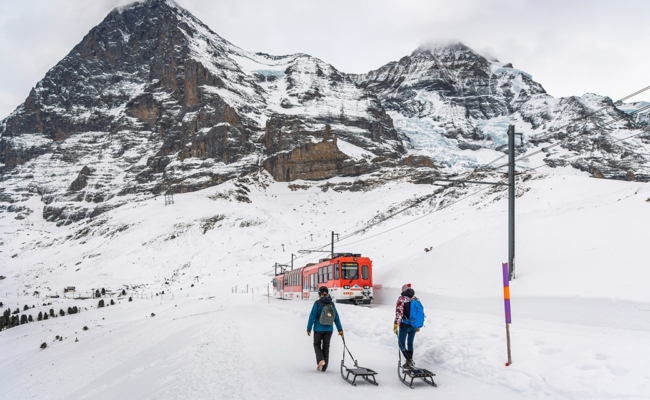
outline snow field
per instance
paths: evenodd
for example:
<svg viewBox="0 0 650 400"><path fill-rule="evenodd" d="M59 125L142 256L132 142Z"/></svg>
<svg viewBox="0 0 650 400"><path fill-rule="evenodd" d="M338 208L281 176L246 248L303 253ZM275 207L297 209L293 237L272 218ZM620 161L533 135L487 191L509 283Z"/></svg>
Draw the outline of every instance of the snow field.
<svg viewBox="0 0 650 400"><path fill-rule="evenodd" d="M486 191L425 217L434 210L428 206L416 207L361 234L335 243L335 251L353 251L372 257L375 274L376 302L372 307L338 306L349 347L361 365L378 371L379 388L361 383L355 389L342 381L338 369L342 348L339 337L332 338L331 365L326 374L317 373L310 338L304 333L311 302L268 299L264 296L274 262L288 263L294 252L296 266L315 261L323 254L298 255L298 249L328 248L332 229L343 236L365 225L373 216L404 207L404 200L434 192L435 187L394 182L367 192L339 192L314 188L293 190L281 183L248 184L250 203L239 203L228 196L238 188L230 183L199 192L175 196L175 205L165 206L162 198L130 203L103 216L107 221L92 228L86 236L74 238L87 222L56 228L34 212L24 220L0 219L4 243L0 257L6 279L0 282L0 300L13 310L30 302L42 305L44 295L75 284L81 293L100 286L116 290L132 284L140 294L165 291L164 299L136 299L104 308L12 328L0 333L0 375L7 380L0 398L252 398L277 398L319 392L339 396L356 395L384 399L407 394L415 398L643 399L650 393L650 295L643 290L648 278L645 238L650 209L648 184L591 179L556 169L556 175L520 183L517 202L517 279L511 282L513 364L507 368L502 293L501 263L507 259L507 204L504 191ZM412 391L401 384L396 378L397 348L392 325L397 288L410 281L426 307L427 324L416 337L416 363L434 371L439 388L419 387ZM97 300L57 300L54 310L74 305L96 305ZM225 216L203 233L203 223L213 216ZM248 285L254 293L231 293L235 285L241 292ZM32 291L41 290L41 299L32 299ZM56 335L67 337L61 342L52 342ZM351 181L339 177L331 183Z"/></svg>

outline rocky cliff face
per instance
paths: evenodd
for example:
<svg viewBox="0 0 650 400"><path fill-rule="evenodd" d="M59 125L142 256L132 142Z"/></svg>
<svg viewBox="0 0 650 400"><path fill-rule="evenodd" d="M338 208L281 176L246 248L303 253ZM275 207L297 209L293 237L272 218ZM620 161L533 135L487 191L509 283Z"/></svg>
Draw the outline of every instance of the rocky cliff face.
<svg viewBox="0 0 650 400"><path fill-rule="evenodd" d="M0 166L2 173L1 202L16 202L33 195L40 195L45 205L43 213L46 218L67 223L103 212L139 196L199 190L265 167L277 180L321 179L339 174L362 173L370 168L355 169L331 140L320 143L328 123L341 139L374 155L396 159L406 152L405 137L395 130L391 120L376 97L360 88L348 77L322 61L303 54L279 57L249 53L224 40L171 0L148 0L114 10L35 86L24 103L0 124ZM296 173L286 173L289 164Z"/></svg>
<svg viewBox="0 0 650 400"><path fill-rule="evenodd" d="M570 165L600 177L647 181L649 177L648 119L628 116L607 98L594 95L555 99L527 74L497 60L488 60L462 44L418 49L409 56L363 75L344 74L329 64L305 54L278 56L248 52L226 41L171 0L148 0L114 10L84 37L82 41L35 86L24 103L0 124L0 203L17 203L39 195L45 219L66 223L93 216L137 198L165 193L195 191L255 172L269 173L277 181L316 180L340 176L357 176L371 172L387 176L406 176L410 170L417 181L433 173L480 167L483 161L476 155L487 150L491 157L504 152L507 126L514 123L525 130L526 142L520 153L561 143L545 152L543 163L553 166ZM637 135L636 141L621 141L622 135ZM15 204L11 210L30 211Z"/></svg>
<svg viewBox="0 0 650 400"><path fill-rule="evenodd" d="M462 167L481 167L481 161L467 156L467 152L484 149L505 150L507 126L514 123L525 135L527 143L519 152L533 151L559 142L560 146L546 152L541 164L553 166L570 165L598 177L645 181L650 180L650 155L648 127L645 116L629 116L606 97L589 94L580 97L556 98L551 96L528 74L496 60L489 60L460 43L446 46L418 49L410 55L366 74L351 76L360 86L376 94L395 122L396 128L410 138L416 148L444 147L447 151L438 158L451 166L462 161ZM619 140L623 132L627 135L638 135L638 139L631 142ZM628 112L641 108L630 105ZM538 167L524 164L520 167Z"/></svg>

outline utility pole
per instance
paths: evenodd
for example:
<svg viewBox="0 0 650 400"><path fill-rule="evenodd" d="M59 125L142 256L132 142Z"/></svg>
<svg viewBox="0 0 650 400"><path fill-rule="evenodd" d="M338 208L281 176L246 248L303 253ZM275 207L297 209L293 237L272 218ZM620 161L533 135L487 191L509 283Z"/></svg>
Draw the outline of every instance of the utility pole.
<svg viewBox="0 0 650 400"><path fill-rule="evenodd" d="M508 183L478 181L445 179L439 178L432 178L431 183L440 181L445 182L451 182L465 184L465 183L474 184L483 184L499 186L508 185L508 279L509 281L515 278L515 266L514 262L515 256L515 136L520 136L523 145L522 133L515 133L514 125L510 125L508 129L508 153L509 157L508 168ZM333 244L333 235L332 242Z"/></svg>
<svg viewBox="0 0 650 400"><path fill-rule="evenodd" d="M515 136L518 135L522 137L522 133L515 133L514 125L510 125L508 129L508 150L509 154L508 173L509 181L508 185L509 189L508 201L509 199L508 216L509 253L508 260L508 279L510 280L515 279Z"/></svg>
<svg viewBox="0 0 650 400"><path fill-rule="evenodd" d="M338 241L338 233L335 233L333 230L331 233L331 258L334 258L334 236L336 235Z"/></svg>
<svg viewBox="0 0 650 400"><path fill-rule="evenodd" d="M291 270L293 270L294 264L294 255L292 252L291 257Z"/></svg>

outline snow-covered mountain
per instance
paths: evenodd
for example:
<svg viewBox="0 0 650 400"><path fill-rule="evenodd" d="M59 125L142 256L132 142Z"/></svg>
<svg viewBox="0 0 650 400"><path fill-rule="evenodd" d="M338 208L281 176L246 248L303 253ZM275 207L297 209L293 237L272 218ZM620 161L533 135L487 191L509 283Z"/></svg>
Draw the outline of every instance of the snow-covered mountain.
<svg viewBox="0 0 650 400"><path fill-rule="evenodd" d="M518 151L524 153L534 147L544 147L559 142L559 149L547 152L543 162L549 165L569 165L598 177L645 181L650 180L648 138L648 128L644 118L629 117L608 98L591 94L566 98L553 98L527 73L493 59L489 60L461 43L437 47L422 47L397 62L392 62L374 71L354 76L359 85L376 93L394 121L397 129L409 137L415 148L428 151L439 162L444 161L450 166L478 167L483 164L481 155L470 153L484 148L502 150L506 147L507 126L513 124L525 134L527 144ZM640 136L635 141L625 142L620 139L634 135Z"/></svg>
<svg viewBox="0 0 650 400"><path fill-rule="evenodd" d="M147 0L114 10L36 85L25 102L0 124L0 311L32 322L0 326L0 399L226 398L231 399L304 397L306 393L325 393L329 396L386 399L404 396L473 399L640 399L650 394L650 326L646 234L650 213L647 102L615 104L608 98L592 94L554 99L526 73L460 45L424 46L406 57L365 74L347 74L307 54L276 56L245 51L223 39L171 0ZM311 302L274 300L265 296L275 263L304 265L323 256L299 250L329 250L334 231L336 251L361 253L372 258L376 299L372 307L339 306L348 346L360 364L377 370L380 386L348 386L336 370L343 348L339 338L332 339L332 366L326 374L315 371L311 339L304 331ZM506 132L510 123L526 135L517 166L517 278L511 282L513 364L506 368L501 265L507 258L507 190L501 186L429 185L431 175L472 175L472 179L502 180ZM438 388L406 389L395 375L397 348L392 326L399 287L410 281L427 309L427 324L416 337L416 363L437 373ZM88 296L98 288L107 288L104 308ZM157 196L174 192L173 204ZM37 320L51 309L56 318ZM74 285L74 296L62 292Z"/></svg>
<svg viewBox="0 0 650 400"><path fill-rule="evenodd" d="M247 52L224 40L173 1L150 0L114 10L36 85L25 102L0 124L3 201L14 202L36 194L46 203L44 214L50 220L72 221L95 215L128 201L131 197L168 192L186 192L208 187L265 167L277 180L320 179L342 174L359 174L378 168L368 161L375 158L394 159L405 153L405 137L398 134L376 97L357 87L351 79L324 62L303 54L277 57ZM326 137L325 124L330 124L333 133ZM351 155L342 152L336 144L336 139Z"/></svg>
<svg viewBox="0 0 650 400"><path fill-rule="evenodd" d="M322 61L305 54L278 56L248 52L224 40L172 0L147 0L114 10L35 86L24 103L0 124L0 201L14 204L35 195L42 199L45 219L65 223L97 215L133 200L167 192L178 193L199 190L263 169L279 181L365 175L374 171L388 177L411 175L415 181L434 174L457 173L479 167L503 152L508 124L514 124L527 135L525 151L559 142L563 145L548 151L543 162L552 165L570 165L599 177L648 181L647 125L644 119L618 111L609 98L593 95L558 99L551 96L525 72L484 57L462 44L419 48L409 56L363 75L347 74ZM628 135L641 135L632 141L617 141ZM31 212L19 204L10 209Z"/></svg>

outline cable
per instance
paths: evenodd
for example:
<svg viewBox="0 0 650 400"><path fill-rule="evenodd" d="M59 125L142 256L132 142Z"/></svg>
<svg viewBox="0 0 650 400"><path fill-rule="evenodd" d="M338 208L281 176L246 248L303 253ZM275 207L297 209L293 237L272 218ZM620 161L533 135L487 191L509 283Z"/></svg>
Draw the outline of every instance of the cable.
<svg viewBox="0 0 650 400"><path fill-rule="evenodd" d="M355 244L378 236L419 220L459 202L467 198L471 197L488 189L490 187L485 187L434 210L412 220L377 234L346 244L348 245ZM436 193L423 197L412 204L358 230L339 238L337 242L343 241L369 229L405 211L418 205L433 196ZM576 136L564 139L564 140L543 148L531 154L515 159L515 161L519 161L527 159L535 155L546 151L585 133L584 132ZM649 109L650 105L633 112L614 119L602 125L604 127L627 117L630 115ZM584 130L589 118L608 107L604 106L584 116L585 121L581 129ZM617 104L625 100L650 89L650 85L615 102ZM484 169L490 165L505 157L505 154L490 162L468 174L470 175L480 169ZM330 245L327 244L322 246L310 250L312 251L320 251ZM614 143L640 135L647 132L644 132L613 142ZM559 130L572 124L572 121L557 129ZM505 164L498 167L492 168L489 170L496 170L509 164ZM294 261L299 258L303 256L294 257ZM545 164L534 169L541 168Z"/></svg>
<svg viewBox="0 0 650 400"><path fill-rule="evenodd" d="M531 154L522 157L515 160L516 161L520 161L528 158L545 151L546 150L557 146L563 143L558 141L557 143L553 144ZM649 89L650 89L650 85L621 99L615 102L614 104L618 104L627 99L637 95ZM609 106L604 106L589 113L583 117L586 120L591 117L603 110ZM632 113L624 115L609 122L605 125L612 123L625 118L630 115L641 111L646 109L647 106ZM484 169L488 166L500 159L506 156L504 155L482 167L476 169ZM569 122L566 124L556 129L560 130L569 126L574 122ZM491 170L496 170L508 165L509 164L502 164L497 167L491 168ZM562 141L565 142L576 137L568 137Z"/></svg>
<svg viewBox="0 0 650 400"><path fill-rule="evenodd" d="M642 89L636 92L621 99L614 103L615 105L621 103L625 100L629 98L633 97L649 89L650 89L650 86L647 87Z"/></svg>
<svg viewBox="0 0 650 400"><path fill-rule="evenodd" d="M612 144L613 144L633 138L644 134L650 134L649 132L641 132L637 134L636 134L623 138L613 141ZM548 165L545 163L533 168L526 168L526 171L534 171L538 169ZM568 157L561 160L566 161L577 157L583 154L581 153Z"/></svg>
<svg viewBox="0 0 650 400"><path fill-rule="evenodd" d="M533 156L543 152L546 152L550 149L558 146L564 143L567 143L570 139L574 139L589 132L583 132L570 138L567 138L563 140L542 148L530 154L525 155L516 159L515 158L515 162L525 160ZM646 106L619 117L615 118L609 122L603 123L600 127L604 129L606 126L627 118L629 116L637 114L650 108L650 104ZM589 121L585 121L582 126L581 130L583 130L588 122ZM504 164L494 169L498 169L509 164ZM617 141L612 143L617 143Z"/></svg>
<svg viewBox="0 0 650 400"><path fill-rule="evenodd" d="M448 207L459 202L491 188L488 186L446 204L432 211L412 220L374 235L346 244L347 245L355 244L378 236L414 222L431 215ZM435 192L420 199L413 204L393 213L378 221L368 225L349 234L338 240L337 243L356 235L391 218L400 213L412 208L435 195ZM331 244L328 244L315 248L311 251L317 251L327 247ZM298 258L302 257L294 257L294 261Z"/></svg>
<svg viewBox="0 0 650 400"><path fill-rule="evenodd" d="M485 187L472 193L462 197L452 202L448 203L443 206L423 215L412 220L382 232L359 240L354 242L348 243L345 245L350 245L358 243L381 235L414 222L426 217L434 213L442 210L450 206L477 194L481 192L489 189L491 187Z"/></svg>

